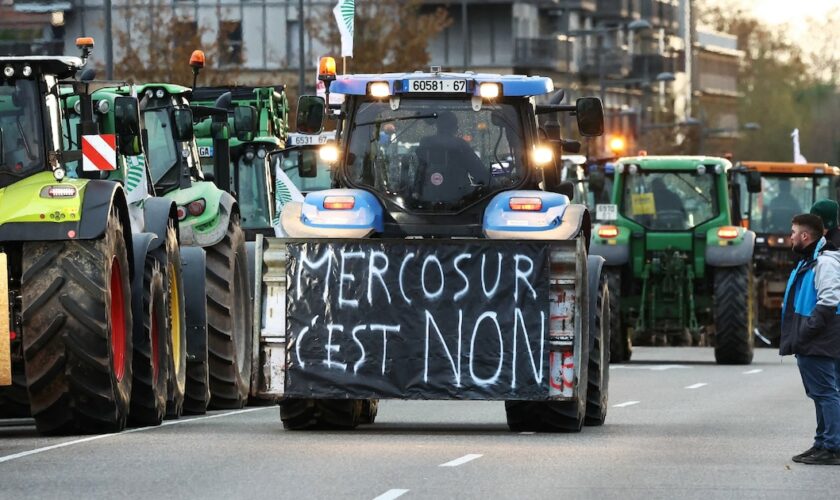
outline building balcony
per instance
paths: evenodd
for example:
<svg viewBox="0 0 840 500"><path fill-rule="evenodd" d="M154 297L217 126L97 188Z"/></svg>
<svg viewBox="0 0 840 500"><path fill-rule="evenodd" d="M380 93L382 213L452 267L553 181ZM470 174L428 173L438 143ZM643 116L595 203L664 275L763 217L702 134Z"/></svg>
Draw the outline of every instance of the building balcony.
<svg viewBox="0 0 840 500"><path fill-rule="evenodd" d="M574 45L573 40L562 35L528 38L516 38L514 42L515 56L513 66L517 68L540 69L562 72L570 72L574 55Z"/></svg>
<svg viewBox="0 0 840 500"><path fill-rule="evenodd" d="M597 8L597 0L555 0L552 5L559 9L577 10L591 12L595 12Z"/></svg>
<svg viewBox="0 0 840 500"><path fill-rule="evenodd" d="M0 40L0 55L7 56L49 55L64 55L64 40L46 40L20 41Z"/></svg>
<svg viewBox="0 0 840 500"><path fill-rule="evenodd" d="M640 16L640 0L597 0L597 9L595 13L596 18L608 20L617 20L638 19Z"/></svg>
<svg viewBox="0 0 840 500"><path fill-rule="evenodd" d="M632 59L630 54L626 47L607 47L600 49L596 47L585 47L582 51L579 63L579 70L581 74L597 78L600 75L599 64L603 66L603 76L607 78L626 78L630 72Z"/></svg>
<svg viewBox="0 0 840 500"><path fill-rule="evenodd" d="M632 57L632 62L630 74L631 78L635 78L643 80L652 80L659 74L664 72L677 73L676 60L661 54L634 54Z"/></svg>

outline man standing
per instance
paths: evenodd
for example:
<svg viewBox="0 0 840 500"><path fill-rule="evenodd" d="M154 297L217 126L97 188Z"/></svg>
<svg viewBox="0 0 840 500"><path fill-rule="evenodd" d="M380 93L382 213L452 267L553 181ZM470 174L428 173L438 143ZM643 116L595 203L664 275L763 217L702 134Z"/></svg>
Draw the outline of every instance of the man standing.
<svg viewBox="0 0 840 500"><path fill-rule="evenodd" d="M825 236L827 241L831 242L834 246L840 248L840 229L838 229L838 205L835 201L828 199L823 199L814 203L810 210L811 214L817 215L821 218L826 231Z"/></svg>
<svg viewBox="0 0 840 500"><path fill-rule="evenodd" d="M795 355L807 396L815 402L817 427L813 446L806 451L793 457L793 461L807 464L840 465L840 315L840 251L823 237L824 228L820 217L812 214L799 214L792 219L791 246L800 258L789 279L783 303L780 355Z"/></svg>

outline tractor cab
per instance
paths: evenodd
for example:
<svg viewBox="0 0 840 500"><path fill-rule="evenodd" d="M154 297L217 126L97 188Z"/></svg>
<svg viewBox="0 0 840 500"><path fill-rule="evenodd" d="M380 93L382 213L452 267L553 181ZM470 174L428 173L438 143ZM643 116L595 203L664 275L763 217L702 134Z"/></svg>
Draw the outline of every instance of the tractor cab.
<svg viewBox="0 0 840 500"><path fill-rule="evenodd" d="M552 142L538 127L536 115L565 111L576 112L582 135L599 135L603 130L603 114L599 100L592 98L579 98L575 105L560 105L562 91L554 95L550 105L535 105L536 98L553 92L553 82L546 77L465 73L445 73L434 67L431 72L337 76L321 71L321 79L326 80L328 92L343 94L346 100L339 111L330 106L328 117L336 119L339 141L321 147L322 158L332 163L334 184L351 190L366 199L374 198L382 208L382 234L395 236L478 237L483 235L485 214L490 204L500 193L524 190L560 193L573 197L572 186L561 181L560 141ZM298 132L320 134L325 106L323 98L304 96L298 108ZM529 205L531 211L542 211L542 200Z"/></svg>
<svg viewBox="0 0 840 500"><path fill-rule="evenodd" d="M61 168L62 148L61 134L62 126L62 114L59 102L59 80L73 76L84 64L83 59L76 57L42 56L27 56L23 57L0 57L0 133L0 188L6 187L22 179L43 171L54 171Z"/></svg>

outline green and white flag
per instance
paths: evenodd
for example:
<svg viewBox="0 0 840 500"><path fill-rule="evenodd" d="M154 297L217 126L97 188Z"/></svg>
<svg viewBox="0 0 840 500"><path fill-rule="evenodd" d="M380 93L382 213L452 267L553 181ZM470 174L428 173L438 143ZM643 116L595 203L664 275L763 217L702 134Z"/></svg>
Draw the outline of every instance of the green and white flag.
<svg viewBox="0 0 840 500"><path fill-rule="evenodd" d="M143 154L136 156L129 156L125 157L126 171L127 171L126 180L127 202L132 203L137 202L145 199L148 195L148 187L146 179L146 166Z"/></svg>
<svg viewBox="0 0 840 500"><path fill-rule="evenodd" d="M352 57L353 53L354 22L355 8L355 0L339 0L333 11L341 36L341 57Z"/></svg>

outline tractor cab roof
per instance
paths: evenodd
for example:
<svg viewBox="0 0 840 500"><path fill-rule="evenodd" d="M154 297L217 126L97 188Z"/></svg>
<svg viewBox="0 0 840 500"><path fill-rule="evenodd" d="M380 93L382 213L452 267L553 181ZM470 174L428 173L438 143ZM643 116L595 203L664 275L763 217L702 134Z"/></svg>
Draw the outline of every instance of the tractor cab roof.
<svg viewBox="0 0 840 500"><path fill-rule="evenodd" d="M479 74L470 72L460 73L438 72L422 72L418 71L411 73L399 73L344 75L337 76L336 80L330 85L330 92L349 95L368 95L368 84L376 82L387 82L392 95L407 95L411 94L436 95L440 92L450 96L460 94L467 96L479 95L479 88L482 83L494 83L499 84L502 96L527 97L546 94L554 90L553 82L550 78L537 76L488 74ZM467 83L463 91L437 91L425 86L421 87L427 90L412 90L411 82L419 80L440 81L463 81Z"/></svg>
<svg viewBox="0 0 840 500"><path fill-rule="evenodd" d="M826 163L807 163L801 164L789 162L744 161L737 164L738 170L749 170L761 172L763 174L774 175L826 175L836 176L840 175L840 168L831 166Z"/></svg>
<svg viewBox="0 0 840 500"><path fill-rule="evenodd" d="M214 101L226 92L230 92L232 100L256 100L255 90L262 89L268 88L276 92L282 92L286 89L284 85L274 85L272 86L227 86L205 87L197 87L192 90L192 101Z"/></svg>
<svg viewBox="0 0 840 500"><path fill-rule="evenodd" d="M724 158L707 156L637 156L635 157L626 157L618 160L617 165L627 165L631 164L636 165L643 169L650 170L696 170L699 165L721 165L726 171L731 167L731 163Z"/></svg>
<svg viewBox="0 0 840 500"><path fill-rule="evenodd" d="M0 66L4 67L13 67L15 77L21 75L24 67L29 66L34 73L54 75L60 79L71 77L85 65L81 58L69 56L11 56L7 57L0 57Z"/></svg>

